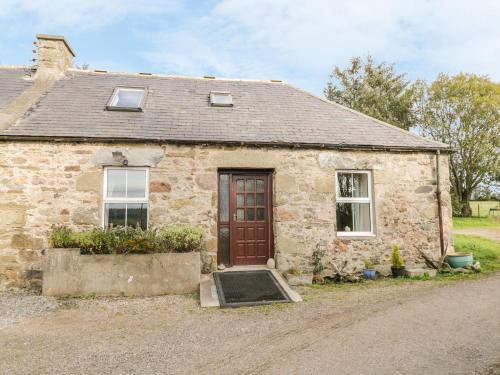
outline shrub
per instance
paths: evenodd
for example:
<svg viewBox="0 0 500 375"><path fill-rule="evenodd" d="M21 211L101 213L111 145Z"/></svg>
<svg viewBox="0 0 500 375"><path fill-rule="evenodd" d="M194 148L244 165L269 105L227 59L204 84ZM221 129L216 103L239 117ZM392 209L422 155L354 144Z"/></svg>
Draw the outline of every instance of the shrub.
<svg viewBox="0 0 500 375"><path fill-rule="evenodd" d="M314 251L313 251L312 255L313 273L314 275L318 275L324 270L324 266L322 262L322 260L325 254L325 250L323 250L320 244L317 244Z"/></svg>
<svg viewBox="0 0 500 375"><path fill-rule="evenodd" d="M53 247L58 248L68 248L75 247L74 238L74 233L72 229L65 227L58 227L52 230L50 237L50 241Z"/></svg>
<svg viewBox="0 0 500 375"><path fill-rule="evenodd" d="M181 253L195 251L199 251L203 250L204 240L204 232L199 228L193 227L186 225L179 225L168 228L165 228L162 232L163 240L169 251Z"/></svg>
<svg viewBox="0 0 500 375"><path fill-rule="evenodd" d="M400 253L400 248L398 244L396 242L393 246L392 260L392 264L394 267L401 268L405 266L404 260Z"/></svg>
<svg viewBox="0 0 500 375"><path fill-rule="evenodd" d="M54 229L50 235L50 239L53 247L72 248L80 248L82 254L142 254L172 252L181 252L200 251L203 246L203 233L201 229L188 226L180 226L161 230L155 229L144 230L140 228L133 228L115 227L102 229L98 228L78 232L66 227L59 227Z"/></svg>
<svg viewBox="0 0 500 375"><path fill-rule="evenodd" d="M156 229L144 230L137 228L132 231L127 230L127 234L130 234L130 238L127 238L126 242L126 246L127 252L138 253L156 253L167 252L168 250L161 236Z"/></svg>
<svg viewBox="0 0 500 375"><path fill-rule="evenodd" d="M77 233L79 246L83 254L128 254L130 253L141 254L165 252L165 248L162 244L156 229L143 230L140 228L133 228L116 227L103 229L98 228L88 231Z"/></svg>

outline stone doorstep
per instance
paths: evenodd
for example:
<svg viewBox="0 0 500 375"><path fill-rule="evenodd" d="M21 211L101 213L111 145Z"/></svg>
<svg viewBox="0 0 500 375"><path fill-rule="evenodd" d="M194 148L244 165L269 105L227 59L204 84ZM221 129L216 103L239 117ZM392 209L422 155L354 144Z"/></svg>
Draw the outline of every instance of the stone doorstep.
<svg viewBox="0 0 500 375"><path fill-rule="evenodd" d="M200 282L200 303L201 307L220 307L218 296L213 274L203 275ZM270 271L283 289L288 295L292 302L302 302L303 300L301 296L289 286L279 272L275 269L269 269L265 266L243 266L239 267L233 267L224 271L227 272L233 272L253 270L260 270L265 269Z"/></svg>
<svg viewBox="0 0 500 375"><path fill-rule="evenodd" d="M202 308L207 307L220 307L219 299L218 298L216 286L214 280L212 273L207 275L202 275L200 283L200 304Z"/></svg>
<svg viewBox="0 0 500 375"><path fill-rule="evenodd" d="M284 290L288 295L292 301L293 302L302 302L303 300L299 293L292 289L287 283L281 275L276 269L272 269L270 270L275 277L278 282Z"/></svg>
<svg viewBox="0 0 500 375"><path fill-rule="evenodd" d="M411 268L413 269L407 269L406 272L406 276L411 277L423 277L427 273L429 277L435 277L437 273L437 270L433 269L415 268Z"/></svg>

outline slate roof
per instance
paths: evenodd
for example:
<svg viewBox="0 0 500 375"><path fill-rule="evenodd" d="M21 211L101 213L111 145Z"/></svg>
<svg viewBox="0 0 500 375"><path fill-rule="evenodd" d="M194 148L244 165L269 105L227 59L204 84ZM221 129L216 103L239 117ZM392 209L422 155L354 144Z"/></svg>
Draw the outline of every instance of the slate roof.
<svg viewBox="0 0 500 375"><path fill-rule="evenodd" d="M2 132L0 136L85 139L145 140L193 143L215 143L295 145L321 147L350 147L416 149L446 149L447 145L426 139L325 100L284 83L276 82L191 78L150 75L90 72L71 70L49 90L27 114L14 125ZM106 106L115 86L145 86L147 93L143 112L106 111ZM232 94L234 107L213 107L208 104L210 91L227 91ZM5 95L2 81L0 97Z"/></svg>
<svg viewBox="0 0 500 375"><path fill-rule="evenodd" d="M24 79L25 75L25 70L22 68L4 68L0 67L0 110L4 108L9 102L21 94L25 90L32 85L32 81Z"/></svg>

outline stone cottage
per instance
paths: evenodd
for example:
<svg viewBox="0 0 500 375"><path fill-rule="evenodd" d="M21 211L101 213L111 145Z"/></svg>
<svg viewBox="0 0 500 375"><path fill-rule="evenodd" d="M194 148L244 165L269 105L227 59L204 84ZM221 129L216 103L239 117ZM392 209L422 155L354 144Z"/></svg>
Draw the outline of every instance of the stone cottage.
<svg viewBox="0 0 500 375"><path fill-rule="evenodd" d="M450 242L451 216L448 170L448 146L418 136L308 93L283 82L168 76L145 73L118 73L72 69L74 52L63 36L37 35L38 61L36 68L0 67L0 276L0 286L32 286L40 282L40 261L42 250L49 246L47 238L52 226L65 225L75 228L113 225L138 225L144 228L182 222L202 227L206 233L208 250L217 264L230 266L263 264L275 257L278 269L310 269L312 251L321 244L331 259L360 267L365 259L375 263L388 263L393 242L400 243L406 262L419 262L417 248L434 257Z"/></svg>

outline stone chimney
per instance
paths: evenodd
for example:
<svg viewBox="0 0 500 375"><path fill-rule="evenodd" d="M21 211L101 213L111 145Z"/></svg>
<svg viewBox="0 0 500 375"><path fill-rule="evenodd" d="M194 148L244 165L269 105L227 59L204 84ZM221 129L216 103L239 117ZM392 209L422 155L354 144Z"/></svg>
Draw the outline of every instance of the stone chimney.
<svg viewBox="0 0 500 375"><path fill-rule="evenodd" d="M38 65L35 79L48 80L56 80L62 77L67 69L73 66L73 59L75 55L71 47L64 37L64 36L37 34L38 58Z"/></svg>
<svg viewBox="0 0 500 375"><path fill-rule="evenodd" d="M27 112L36 102L41 96L45 94L56 81L64 76L67 69L73 66L73 59L75 55L69 44L63 36L55 36L51 35L37 34L38 58L38 66L35 74L33 78L33 84L19 95L2 108L0 108L0 131L7 128L13 124Z"/></svg>

